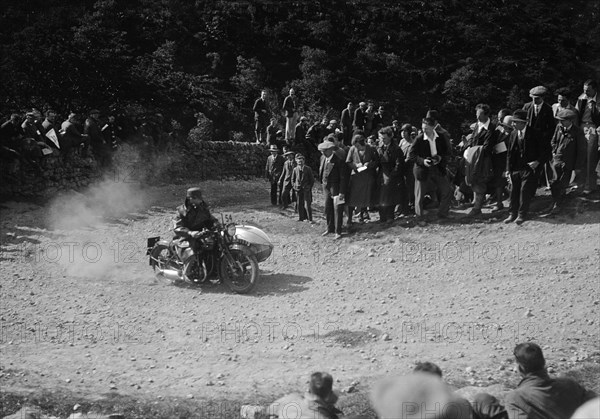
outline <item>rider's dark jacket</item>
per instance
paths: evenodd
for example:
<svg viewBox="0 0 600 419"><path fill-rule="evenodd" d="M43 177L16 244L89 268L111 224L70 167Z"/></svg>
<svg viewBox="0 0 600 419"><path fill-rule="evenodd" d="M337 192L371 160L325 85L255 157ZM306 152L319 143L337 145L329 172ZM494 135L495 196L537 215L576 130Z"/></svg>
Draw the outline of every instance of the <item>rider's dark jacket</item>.
<svg viewBox="0 0 600 419"><path fill-rule="evenodd" d="M214 219L211 214L207 204L203 201L195 207L191 205L187 199L186 199L185 203L177 208L177 215L175 219L175 228L182 232L200 231L205 228L210 230L214 225Z"/></svg>

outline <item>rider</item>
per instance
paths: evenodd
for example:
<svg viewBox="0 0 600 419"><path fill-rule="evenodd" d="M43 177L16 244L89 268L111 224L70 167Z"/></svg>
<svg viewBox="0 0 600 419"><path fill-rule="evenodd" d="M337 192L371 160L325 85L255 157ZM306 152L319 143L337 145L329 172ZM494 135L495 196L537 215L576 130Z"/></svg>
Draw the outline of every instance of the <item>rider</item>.
<svg viewBox="0 0 600 419"><path fill-rule="evenodd" d="M219 221L212 216L207 204L203 199L201 189L197 187L187 189L185 203L177 208L177 215L175 219L175 232L193 239L198 239L209 231Z"/></svg>

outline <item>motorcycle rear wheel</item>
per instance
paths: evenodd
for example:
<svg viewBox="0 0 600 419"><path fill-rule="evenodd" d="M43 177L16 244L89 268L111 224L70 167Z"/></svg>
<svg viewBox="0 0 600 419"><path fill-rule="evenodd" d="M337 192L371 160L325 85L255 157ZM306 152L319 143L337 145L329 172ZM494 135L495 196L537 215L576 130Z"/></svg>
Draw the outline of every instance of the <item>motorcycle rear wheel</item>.
<svg viewBox="0 0 600 419"><path fill-rule="evenodd" d="M151 251L151 259L152 257L151 265L153 269L156 274L156 277L166 283L171 284L175 282L174 280L168 278L160 272L163 270L168 269L177 269L177 267L173 266L172 261L176 256L173 252L168 246L161 244L157 244Z"/></svg>
<svg viewBox="0 0 600 419"><path fill-rule="evenodd" d="M230 266L226 258L225 257L221 258L221 278L226 285L234 292L240 294L244 294L250 292L255 286L259 276L258 261L254 255L248 255L238 250L231 250L231 255L235 263L234 267Z"/></svg>

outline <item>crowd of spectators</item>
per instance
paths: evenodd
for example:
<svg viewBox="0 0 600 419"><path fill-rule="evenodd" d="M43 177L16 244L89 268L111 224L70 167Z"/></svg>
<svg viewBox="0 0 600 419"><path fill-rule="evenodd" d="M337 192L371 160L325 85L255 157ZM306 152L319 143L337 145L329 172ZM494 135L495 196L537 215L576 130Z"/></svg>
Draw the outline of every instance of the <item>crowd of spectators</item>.
<svg viewBox="0 0 600 419"><path fill-rule="evenodd" d="M381 419L427 418L434 419L586 419L600 419L600 399L595 392L586 388L574 380L563 376L550 377L546 367L546 361L540 346L531 342L517 344L513 352L516 370L522 378L517 388L505 394L502 404L496 396L484 392L476 393L468 401L444 381L441 367L431 362L418 362L408 375L383 377L370 392L372 408ZM338 396L333 389L333 377L324 371L311 374L307 392L289 394L275 401L265 409L255 412L255 417L267 418L354 419L367 418L359 415L344 416L342 411L336 407Z"/></svg>
<svg viewBox="0 0 600 419"><path fill-rule="evenodd" d="M369 210L379 210L379 222L392 222L395 218L414 217L420 226L426 223L424 207L438 208L437 215L442 221L451 218L450 203L469 209L468 217L479 217L486 202L493 204L492 212L504 211L506 198L510 198L506 223L521 224L530 217L529 207L538 187L543 185L552 192L553 204L549 214L561 213L567 202L567 192L571 190L586 195L597 193L600 120L597 84L594 80L585 80L582 94L572 106L564 89L557 91L557 102L551 105L545 101L550 94L544 86L536 86L530 90L531 101L518 110L501 109L494 113L487 104L476 104L474 111L475 121L460 139L453 139L448 131L440 125L438 111L429 110L418 126L392 119L383 105L376 110L373 103L360 102L356 109L351 101L342 111L340 121L324 117L311 125L305 116L298 117L298 101L293 88L285 99L282 109L286 119L285 131L278 129L276 117L267 125L270 115L264 90L254 106L256 141L278 149L286 147L293 167L293 151L303 154L314 167L319 166L318 179L324 187L328 228L324 235L332 233L341 238L344 214L348 230L356 220L360 223L370 220ZM287 207L294 198L294 189L282 190L280 178L274 175L281 163L266 167L266 175L272 182L272 204ZM333 150L334 158L325 150Z"/></svg>
<svg viewBox="0 0 600 419"><path fill-rule="evenodd" d="M59 155L69 159L75 157L94 159L100 168L105 169L111 167L113 155L122 143L131 142L139 145L142 153L150 154L165 150L169 140L165 136L164 118L160 113L138 117L126 118L111 110L103 114L97 109L92 109L85 114L72 112L62 120L54 110L49 109L43 114L36 108L24 113L13 113L0 127L0 159L9 167L8 175L14 175L23 167L29 168L37 176L43 176L42 161L46 156Z"/></svg>

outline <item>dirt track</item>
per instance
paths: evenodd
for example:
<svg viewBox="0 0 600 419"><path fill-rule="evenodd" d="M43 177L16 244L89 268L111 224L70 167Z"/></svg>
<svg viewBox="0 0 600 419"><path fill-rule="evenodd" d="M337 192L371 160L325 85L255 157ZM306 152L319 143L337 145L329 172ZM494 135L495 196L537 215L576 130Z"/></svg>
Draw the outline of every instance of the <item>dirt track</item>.
<svg viewBox="0 0 600 419"><path fill-rule="evenodd" d="M319 236L323 229L322 208L317 201L317 224L299 223L291 212L282 212L267 205L268 191L264 181L232 183L205 182L202 186L214 212L231 214L236 221L262 226L277 245L273 257L261 265L262 278L252 295L235 295L222 285L206 286L201 294L194 288L171 286L155 281L145 255L145 238L158 234L169 237L173 210L179 204L187 186L164 186L144 190L132 189L140 199L124 214L94 215L100 201L88 201L89 214L79 220L61 208L61 217L80 226L61 231L50 208L30 203L3 203L1 210L1 387L14 392L56 389L91 397L116 392L142 398L194 395L198 399L228 397L247 400L304 388L307 376L314 370L330 370L340 390L356 380L365 385L385 373L407 373L418 359L438 362L448 380L481 385L518 380L512 369L511 351L516 342L532 339L543 346L552 371L561 372L583 361L600 361L598 325L600 308L599 286L600 222L597 210L552 219L540 218L519 226L504 224L494 219L414 227L402 222L384 228L374 223L359 227L357 232L338 241ZM78 195L68 200L83 200L87 197Z"/></svg>

